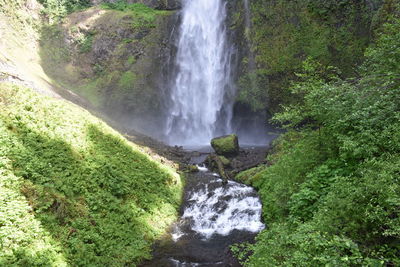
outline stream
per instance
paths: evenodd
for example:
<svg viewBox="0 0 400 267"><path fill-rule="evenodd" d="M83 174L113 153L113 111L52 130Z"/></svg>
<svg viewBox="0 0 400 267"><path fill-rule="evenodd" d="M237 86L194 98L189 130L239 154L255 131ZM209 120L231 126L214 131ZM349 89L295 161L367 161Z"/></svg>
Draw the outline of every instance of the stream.
<svg viewBox="0 0 400 267"><path fill-rule="evenodd" d="M202 152L201 155L191 158L191 163L199 165L199 172L191 173L187 176L185 191L178 221L172 226L166 236L155 245L152 260L140 266L175 266L179 267L200 266L241 266L231 253L229 248L232 244L244 242L252 242L256 234L265 227L261 220L262 205L256 191L252 188L243 184L231 181L224 185L222 180L217 174L210 171L201 164L207 154Z"/></svg>
<svg viewBox="0 0 400 267"><path fill-rule="evenodd" d="M253 241L256 234L265 227L261 220L262 205L256 191L251 187L232 181L225 183L219 176L202 165L206 157L212 151L195 152L193 148L185 152L180 151L179 146L203 146L208 144L212 138L232 133L233 107L235 101L236 89L233 79L237 49L229 42L229 28L227 24L227 0L182 0L182 8L179 12L180 24L176 45L177 49L171 74L171 84L167 83L170 99L165 103L168 107L166 114L165 141L176 148L171 158L190 155L188 165L197 165L200 171L187 174L184 195L178 221L172 226L167 234L153 248L153 259L141 265L144 266L241 266L230 251L230 246L236 243ZM235 159L232 168L239 171L265 160L265 154L261 154L261 160L252 157L251 152L243 150ZM259 127L248 127L249 131Z"/></svg>

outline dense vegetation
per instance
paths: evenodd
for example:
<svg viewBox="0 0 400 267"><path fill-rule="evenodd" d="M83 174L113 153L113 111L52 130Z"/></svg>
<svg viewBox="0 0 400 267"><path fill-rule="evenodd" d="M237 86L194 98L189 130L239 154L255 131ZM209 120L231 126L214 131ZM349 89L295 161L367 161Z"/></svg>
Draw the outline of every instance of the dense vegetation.
<svg viewBox="0 0 400 267"><path fill-rule="evenodd" d="M41 96L28 89L5 83L0 84L0 266L120 266L135 265L143 259L150 257L150 247L153 241L163 233L167 227L176 217L176 211L180 203L181 184L180 177L170 169L151 159L136 146L125 139L91 114L65 101L53 99Z"/></svg>
<svg viewBox="0 0 400 267"><path fill-rule="evenodd" d="M263 111L267 109L271 112L280 111L280 104L285 103L295 102L296 100L287 89L292 81L298 80L294 73L301 70L302 63L308 56L317 60L324 66L334 66L340 70L340 76L344 78L351 77L356 73L355 64L362 62L364 51L371 38L371 29L375 28L377 9L382 1L336 0L327 1L323 0L255 0L250 2L251 27L245 31L245 36L250 46L254 60L254 66L246 65L251 59L247 57L243 58L242 68L247 68L240 77L238 101L246 104L256 111ZM244 21L245 11L242 11L240 16ZM243 21L237 25L244 25Z"/></svg>
<svg viewBox="0 0 400 267"><path fill-rule="evenodd" d="M38 0L44 7L42 11L43 15L45 15L50 22L58 22L67 15L73 12L79 11L88 8L92 6L92 0ZM151 20L154 15L155 11L151 8L141 3L129 3L125 0L120 0L112 2L106 2L100 5L100 6L104 8L122 11L133 11L134 15L140 16L147 15L146 19Z"/></svg>
<svg viewBox="0 0 400 267"><path fill-rule="evenodd" d="M267 228L257 238L256 244L234 248L247 266L400 266L400 37L399 5L389 0L385 6L388 16L376 32L376 41L365 51L365 61L358 70L359 77L343 80L337 67L328 67L310 58L303 63L303 73L298 74L299 81L291 87L291 92L299 99L297 103L283 107L283 112L275 114L274 121L284 125L287 131L275 144L274 152L269 158L270 166L255 169L242 173L239 177L258 188L263 202L263 215Z"/></svg>
<svg viewBox="0 0 400 267"><path fill-rule="evenodd" d="M47 18L50 22L57 22L68 14L72 12L86 8L92 5L90 0L37 0L43 5L44 9L43 8L42 12Z"/></svg>

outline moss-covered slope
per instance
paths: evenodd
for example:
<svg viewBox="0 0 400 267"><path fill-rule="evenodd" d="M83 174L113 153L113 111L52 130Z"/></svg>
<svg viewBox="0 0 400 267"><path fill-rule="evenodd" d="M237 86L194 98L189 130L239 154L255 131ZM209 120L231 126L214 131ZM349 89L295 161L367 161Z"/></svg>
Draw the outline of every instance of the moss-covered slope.
<svg viewBox="0 0 400 267"><path fill-rule="evenodd" d="M133 265L150 256L150 246L155 239L160 236L175 218L179 204L182 184L179 176L172 170L155 161L140 151L139 147L127 141L104 123L79 107L64 101L41 96L28 89L1 82L0 90L0 266L122 266Z"/></svg>

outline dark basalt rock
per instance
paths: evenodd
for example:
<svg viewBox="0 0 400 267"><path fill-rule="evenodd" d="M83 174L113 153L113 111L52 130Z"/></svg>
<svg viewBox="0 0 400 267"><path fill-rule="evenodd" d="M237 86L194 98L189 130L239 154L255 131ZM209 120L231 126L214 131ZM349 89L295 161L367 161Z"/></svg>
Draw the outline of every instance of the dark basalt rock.
<svg viewBox="0 0 400 267"><path fill-rule="evenodd" d="M221 156L213 154L208 155L204 162L207 167L211 170L218 173L223 177L225 176L229 179L234 179L235 175L242 171L255 167L261 164L266 164L266 156L271 147L265 146L263 147L247 147L240 149L238 155L229 159L229 164L223 164L221 160ZM218 167L217 160L221 161L221 165L220 163Z"/></svg>

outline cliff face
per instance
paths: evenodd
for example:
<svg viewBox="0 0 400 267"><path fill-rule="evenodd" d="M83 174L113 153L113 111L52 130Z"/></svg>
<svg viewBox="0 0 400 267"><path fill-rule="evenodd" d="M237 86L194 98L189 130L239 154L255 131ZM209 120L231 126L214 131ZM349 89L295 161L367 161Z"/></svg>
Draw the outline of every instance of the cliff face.
<svg viewBox="0 0 400 267"><path fill-rule="evenodd" d="M175 12L154 10L143 5L139 5L129 10L113 10L96 7L69 15L63 24L47 27L42 31L40 53L44 69L49 76L62 86L70 89L89 100L93 106L104 112L110 117L128 127L133 127L148 134L154 133L153 127L161 128L162 122L164 91L165 72L170 62L172 33L176 23Z"/></svg>
<svg viewBox="0 0 400 267"><path fill-rule="evenodd" d="M357 74L356 66L363 60L364 51L371 40L372 30L380 7L383 1L355 1L351 0L339 1L320 1L256 0L250 1L247 11L243 0L238 3L232 13L233 22L231 26L238 34L237 43L242 50L238 73L238 83L239 91L237 99L238 105L257 112L263 112L267 111L273 113L280 109L279 105L296 101L296 96L292 95L288 89L296 77L295 73L301 71L302 63L306 58L312 58L320 63L325 67L334 66L343 78ZM250 23L246 23L246 16L250 17Z"/></svg>

